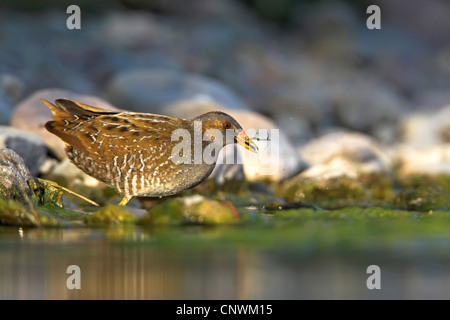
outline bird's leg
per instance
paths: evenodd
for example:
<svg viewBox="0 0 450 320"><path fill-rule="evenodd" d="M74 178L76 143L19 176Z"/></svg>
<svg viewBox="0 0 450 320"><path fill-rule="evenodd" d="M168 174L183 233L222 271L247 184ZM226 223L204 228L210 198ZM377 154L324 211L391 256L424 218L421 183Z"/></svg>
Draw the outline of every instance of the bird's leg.
<svg viewBox="0 0 450 320"><path fill-rule="evenodd" d="M124 197L119 204L120 205L121 205L125 206L133 197L134 196L126 195Z"/></svg>

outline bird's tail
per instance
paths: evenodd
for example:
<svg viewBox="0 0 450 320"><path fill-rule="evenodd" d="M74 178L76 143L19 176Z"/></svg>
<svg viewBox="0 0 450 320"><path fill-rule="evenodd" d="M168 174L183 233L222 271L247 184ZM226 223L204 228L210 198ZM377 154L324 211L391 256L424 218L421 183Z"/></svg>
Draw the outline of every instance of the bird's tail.
<svg viewBox="0 0 450 320"><path fill-rule="evenodd" d="M41 99L42 102L52 111L54 120L62 120L67 119L68 115L84 116L91 116L103 114L113 114L118 113L115 111L110 111L103 109L94 107L75 101L67 99L59 99L55 100L55 104L53 104L48 101Z"/></svg>

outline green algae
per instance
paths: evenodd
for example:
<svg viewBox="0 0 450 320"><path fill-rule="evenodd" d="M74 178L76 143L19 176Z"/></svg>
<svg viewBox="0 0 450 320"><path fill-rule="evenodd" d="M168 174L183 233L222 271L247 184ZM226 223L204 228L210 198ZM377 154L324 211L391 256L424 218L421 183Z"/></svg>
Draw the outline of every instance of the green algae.
<svg viewBox="0 0 450 320"><path fill-rule="evenodd" d="M234 248L250 248L268 250L283 248L283 252L294 252L307 254L324 252L343 253L348 252L366 254L371 254L379 252L387 253L391 252L397 255L407 255L419 249L431 254L437 252L450 244L450 211L432 211L424 213L397 209L349 207L344 209L334 210L291 209L262 213L258 211L240 209L242 217L238 224L228 224L212 227L205 225L152 225L152 228L144 228L143 234L139 234L140 243L167 249L184 250L188 247L190 251L200 250ZM134 240L128 235L126 239L120 239L126 243L135 244Z"/></svg>
<svg viewBox="0 0 450 320"><path fill-rule="evenodd" d="M91 227L104 226L131 227L146 226L171 228L189 225L233 227L224 233L224 242L243 241L252 238L255 244L270 245L269 241L286 242L292 244L300 240L315 246L333 247L338 244L351 247L360 246L359 239L363 242L369 238L384 243L396 242L395 237L405 237L411 240L415 236L450 236L450 194L447 177L436 177L427 180L423 177L393 182L390 177L364 176L358 180L349 178L331 179L320 182L297 178L278 184L249 184L238 192L229 193L222 190L210 191L209 196L203 197L193 192L185 193L181 196L162 199L152 206L140 220L124 206L109 205L98 208L87 206L84 200L80 212L63 207L63 197L67 194L55 183L41 179L36 179L36 184L30 183L30 188L34 193L26 204L10 200L0 201L0 223L21 226L43 226L60 227L81 226ZM116 239L130 237L131 229L124 232L114 231L111 236ZM243 238L235 234L234 227L247 235ZM366 246L375 245L367 241ZM108 196L115 198L115 192ZM106 194L102 191L101 198Z"/></svg>
<svg viewBox="0 0 450 320"><path fill-rule="evenodd" d="M33 185L33 189L38 196L41 204L45 206L45 205L56 206L62 209L63 205L63 197L64 191L54 182L37 178L37 184Z"/></svg>

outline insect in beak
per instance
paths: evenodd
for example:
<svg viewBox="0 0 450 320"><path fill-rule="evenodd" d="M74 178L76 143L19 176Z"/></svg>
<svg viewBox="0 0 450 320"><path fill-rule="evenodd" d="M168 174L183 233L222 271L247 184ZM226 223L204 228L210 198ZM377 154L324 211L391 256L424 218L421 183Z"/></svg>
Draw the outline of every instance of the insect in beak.
<svg viewBox="0 0 450 320"><path fill-rule="evenodd" d="M251 140L250 139L246 133L243 130L239 132L239 133L235 138L235 140L238 144L242 146L246 149L256 153L257 151L258 153L258 148L256 144Z"/></svg>

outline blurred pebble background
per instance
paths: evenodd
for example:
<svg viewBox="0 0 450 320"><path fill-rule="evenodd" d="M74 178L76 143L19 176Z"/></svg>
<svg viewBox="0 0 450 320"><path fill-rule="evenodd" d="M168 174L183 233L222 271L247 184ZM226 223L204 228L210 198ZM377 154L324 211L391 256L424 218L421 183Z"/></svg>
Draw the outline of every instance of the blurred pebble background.
<svg viewBox="0 0 450 320"><path fill-rule="evenodd" d="M23 0L0 3L0 123L38 132L55 153L64 156L60 146L41 128L50 115L37 98L61 98L61 89L74 98L88 95L99 106L113 106L134 111L159 113L190 117L200 113L204 101L216 103L225 109L248 110L238 120L259 119L250 123L255 127L280 128L284 153L280 171L273 178L278 181L293 176L305 168L303 147L331 132L342 131L350 134L344 141L360 154L366 144L376 142L390 162L404 164L404 170L418 170L422 174L437 166L447 174L450 134L450 19L450 3L442 0L410 0L406 6L402 0L380 1L217 0L213 1L192 0L187 3L171 0L78 1L81 11L81 30L69 30L66 26L68 2L51 0L37 2ZM377 3L381 9L381 30L369 30L366 26L366 7ZM351 133L363 134L365 141L352 139ZM316 154L325 153L327 149L313 148Z"/></svg>

